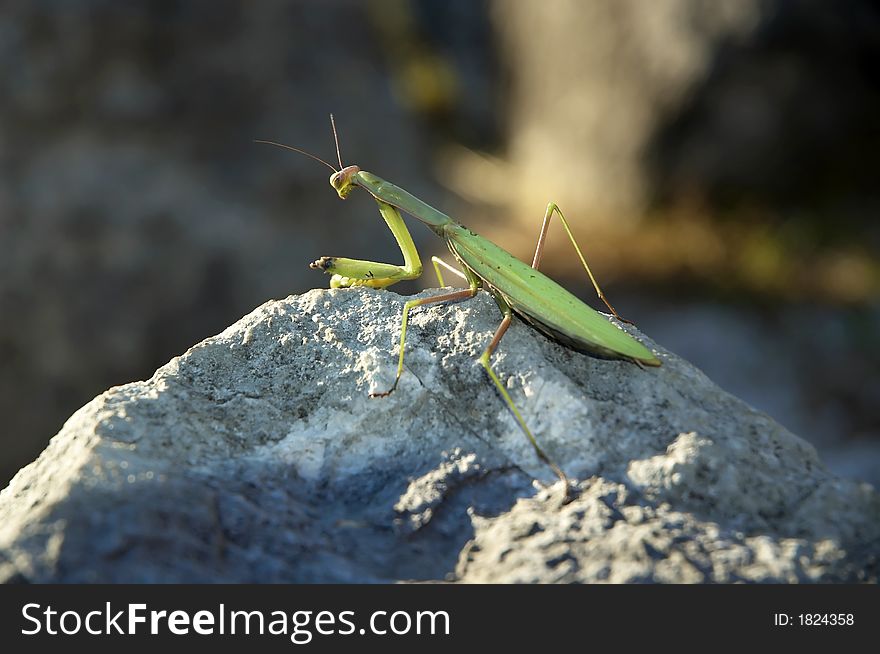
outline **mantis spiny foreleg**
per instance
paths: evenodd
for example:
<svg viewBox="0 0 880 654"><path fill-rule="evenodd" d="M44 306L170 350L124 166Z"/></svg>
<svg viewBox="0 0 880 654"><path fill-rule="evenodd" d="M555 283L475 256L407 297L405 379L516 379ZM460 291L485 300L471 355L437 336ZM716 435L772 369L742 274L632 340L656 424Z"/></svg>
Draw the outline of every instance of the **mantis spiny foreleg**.
<svg viewBox="0 0 880 654"><path fill-rule="evenodd" d="M395 238L404 258L404 266L340 257L322 257L310 264L311 268L321 269L331 275L330 288L358 286L367 286L375 288L384 288L400 281L418 278L422 273L422 265L416 247L399 211L393 205L377 200L380 212Z"/></svg>

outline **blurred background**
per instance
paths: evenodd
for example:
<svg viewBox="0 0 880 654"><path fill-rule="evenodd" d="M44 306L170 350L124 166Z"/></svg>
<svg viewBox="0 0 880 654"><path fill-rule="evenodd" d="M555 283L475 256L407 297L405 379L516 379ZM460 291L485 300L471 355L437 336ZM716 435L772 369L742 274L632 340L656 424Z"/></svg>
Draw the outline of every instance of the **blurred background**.
<svg viewBox="0 0 880 654"><path fill-rule="evenodd" d="M328 285L307 263L324 254L398 262L401 258L371 199L361 192L342 204L327 183L328 171L307 158L253 142L257 138L282 141L335 160L327 114L336 114L344 160L392 180L528 261L547 201L560 203L612 303L657 342L695 363L719 384L815 444L834 472L880 484L880 184L880 9L868 0L834 2L770 0L522 0L213 1L5 0L0 12L0 485L38 454L73 411L110 386L150 377L156 368L268 300ZM563 232L552 229L544 269L600 309ZM411 229L425 261L446 250L428 230L414 222ZM393 288L407 294L437 283L428 273L418 282Z"/></svg>

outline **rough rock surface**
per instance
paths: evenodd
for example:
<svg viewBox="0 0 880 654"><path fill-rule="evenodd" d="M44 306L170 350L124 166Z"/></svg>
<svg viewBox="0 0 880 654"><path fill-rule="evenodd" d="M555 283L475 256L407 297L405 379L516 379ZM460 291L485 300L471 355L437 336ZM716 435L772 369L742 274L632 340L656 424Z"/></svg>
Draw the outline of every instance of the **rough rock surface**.
<svg viewBox="0 0 880 654"><path fill-rule="evenodd" d="M23 469L0 495L0 580L43 582L375 582L399 580L681 582L774 581L877 581L880 499L869 485L837 479L825 470L811 446L713 384L697 369L645 339L663 359L663 367L646 371L630 363L592 358L563 348L516 320L495 357L496 366L546 451L577 481L574 500L566 504L550 470L539 462L476 361L500 318L496 306L485 293L465 303L414 310L408 337L407 370L396 393L382 400L367 397L393 381L402 297L381 290L319 290L268 303L160 368L151 379L110 389L74 414L36 462Z"/></svg>
<svg viewBox="0 0 880 654"><path fill-rule="evenodd" d="M357 253L362 247L380 260L399 252L366 197L359 209L377 218L357 221L357 229L340 229L342 220L356 221L358 200L343 206L327 183L326 169L307 158L252 142L255 137L287 142L325 156L333 149L327 113L336 112L346 155L444 207L446 197L425 174L425 148L416 115L403 109L388 90L389 76L364 3L265 1L256 9L247 0L214 0L208 13L185 3L90 1L14 0L0 3L0 314L0 452L0 486L37 455L72 412L108 386L148 376L175 353L222 329L261 301L322 283L307 265L332 244L341 253ZM429 232L413 230L417 245L434 238ZM474 49L462 41L456 51L469 54Z"/></svg>

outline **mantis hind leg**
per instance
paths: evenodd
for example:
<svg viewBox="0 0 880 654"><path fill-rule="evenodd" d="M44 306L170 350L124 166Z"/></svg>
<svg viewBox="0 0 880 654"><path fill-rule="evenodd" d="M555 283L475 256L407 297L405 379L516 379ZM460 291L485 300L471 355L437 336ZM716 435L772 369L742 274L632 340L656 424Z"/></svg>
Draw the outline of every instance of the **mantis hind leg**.
<svg viewBox="0 0 880 654"><path fill-rule="evenodd" d="M633 322L622 317L609 302L598 284L583 255L562 212L555 203L550 202L547 207L542 224L532 264L532 268L538 269L543 254L543 250L551 218L554 212L558 214L564 228L571 242L599 297L615 317L623 322L634 325Z"/></svg>
<svg viewBox="0 0 880 654"><path fill-rule="evenodd" d="M569 480L559 466L555 464L541 448L509 394L493 369L490 361L491 357L511 323L512 311L510 307L500 299L496 298L504 314L504 318L497 329L491 342L479 358L479 362L484 368L514 416L520 427L533 447L539 459L550 467L563 483L565 496L569 497L570 487Z"/></svg>

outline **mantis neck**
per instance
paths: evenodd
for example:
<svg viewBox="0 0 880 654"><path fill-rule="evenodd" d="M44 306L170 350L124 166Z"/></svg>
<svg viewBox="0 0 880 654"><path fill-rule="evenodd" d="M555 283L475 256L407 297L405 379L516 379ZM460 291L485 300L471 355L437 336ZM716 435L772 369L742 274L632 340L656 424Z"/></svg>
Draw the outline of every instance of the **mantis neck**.
<svg viewBox="0 0 880 654"><path fill-rule="evenodd" d="M366 190L380 203L385 203L397 208L411 215L428 226L438 234L442 234L443 228L450 224L456 224L453 219L397 186L365 171L359 171L353 176L352 181Z"/></svg>

